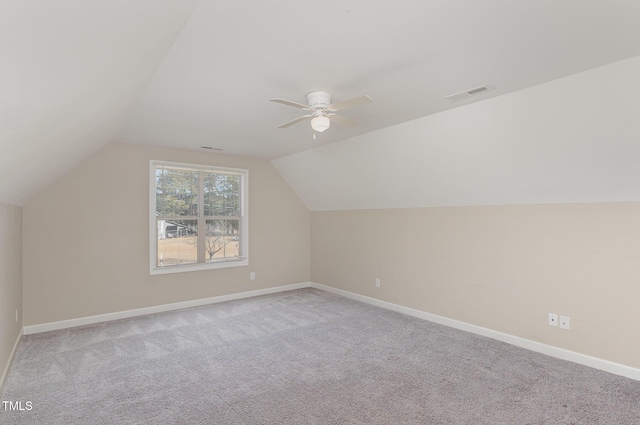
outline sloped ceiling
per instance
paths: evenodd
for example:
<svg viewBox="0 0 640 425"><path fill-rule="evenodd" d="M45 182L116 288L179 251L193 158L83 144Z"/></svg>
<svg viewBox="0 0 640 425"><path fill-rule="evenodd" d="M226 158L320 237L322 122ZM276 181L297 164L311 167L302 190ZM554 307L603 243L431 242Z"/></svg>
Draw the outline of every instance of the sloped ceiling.
<svg viewBox="0 0 640 425"><path fill-rule="evenodd" d="M520 1L506 0L417 0L372 1L368 0L276 1L201 0L193 15L133 111L117 139L126 142L197 149L202 145L224 148L228 154L272 159L362 134L472 102L479 101L640 54L640 3L636 0L613 1L555 0ZM337 102L366 94L373 98L375 103L342 112L360 124L349 129L337 124L314 138L308 121L282 130L276 126L303 115L303 111L267 101L275 96L306 104L305 93L318 90L330 91ZM497 89L467 101L452 104L444 96L489 83Z"/></svg>
<svg viewBox="0 0 640 425"><path fill-rule="evenodd" d="M196 0L110 0L106 1L60 0L21 0L0 2L0 202L21 205L35 193L114 138L131 108L142 92L193 11Z"/></svg>
<svg viewBox="0 0 640 425"><path fill-rule="evenodd" d="M319 2L288 0L270 2L219 0L123 0L4 0L0 5L0 201L20 205L42 188L111 140L198 150L201 145L225 148L225 153L272 160L334 143L342 144L415 119L485 102L525 88L640 55L640 3L636 0L588 1L580 0L515 2L511 0L453 0L374 2L362 0L326 0ZM267 101L278 96L303 103L307 91L330 90L336 102L367 93L376 102L343 113L360 123L351 129L335 125L315 139L307 122L282 130L275 127L300 115L298 110ZM492 84L496 90L452 104L444 96L483 84ZM340 163L343 151L336 151L334 160ZM571 159L566 151L557 161Z"/></svg>
<svg viewBox="0 0 640 425"><path fill-rule="evenodd" d="M640 56L509 94L425 117L346 140L277 159L272 161L311 211L337 210L484 205L640 201Z"/></svg>

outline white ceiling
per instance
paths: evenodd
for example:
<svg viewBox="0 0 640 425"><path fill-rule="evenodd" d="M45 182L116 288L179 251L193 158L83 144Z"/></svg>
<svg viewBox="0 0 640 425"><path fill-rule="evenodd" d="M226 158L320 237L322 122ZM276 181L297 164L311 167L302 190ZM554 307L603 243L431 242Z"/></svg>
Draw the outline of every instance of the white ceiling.
<svg viewBox="0 0 640 425"><path fill-rule="evenodd" d="M35 193L104 145L112 141L133 106L193 11L197 0L0 0L0 202L22 205Z"/></svg>
<svg viewBox="0 0 640 425"><path fill-rule="evenodd" d="M640 163L640 55L633 58L607 65L495 98L421 118L335 143L322 146L273 160L276 167L311 211L459 206L640 201L639 167Z"/></svg>
<svg viewBox="0 0 640 425"><path fill-rule="evenodd" d="M280 0L271 2L210 0L0 0L0 201L23 205L33 194L105 144L115 139L126 142L196 149L202 145L221 147L229 154L271 159L360 135L468 103L480 101L640 54L640 3L636 0L547 0L525 1L501 0L462 0L373 2L361 0L320 1ZM314 141L307 122L283 130L275 127L298 116L298 110L267 101L278 96L303 103L306 92L317 90L331 91L336 102L368 93L376 103L343 112L361 123L351 130L335 124ZM483 84L492 84L496 90L453 105L444 96Z"/></svg>
<svg viewBox="0 0 640 425"><path fill-rule="evenodd" d="M419 0L373 1L367 0L275 1L202 0L131 113L118 138L125 142L193 148L205 145L223 148L230 154L273 159L452 108L468 101L451 104L444 96L485 84L496 86L496 90L472 99L476 101L499 95L640 54L640 1L545 0L527 1L499 0ZM267 101L277 96L305 104L305 93L320 90L332 92L335 102L366 94L376 103L343 112L361 123L351 130L335 124L314 141L308 121L283 130L275 127L304 114L299 110Z"/></svg>

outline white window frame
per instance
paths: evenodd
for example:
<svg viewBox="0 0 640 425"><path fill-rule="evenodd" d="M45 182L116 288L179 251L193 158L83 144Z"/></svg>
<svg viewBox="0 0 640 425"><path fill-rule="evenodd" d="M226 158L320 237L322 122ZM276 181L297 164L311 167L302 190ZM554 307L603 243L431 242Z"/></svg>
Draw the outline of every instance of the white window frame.
<svg viewBox="0 0 640 425"><path fill-rule="evenodd" d="M149 226L150 248L150 275L156 275L236 267L249 265L249 242L248 203L249 171L245 169L239 169L197 164L193 164L151 160L149 170L150 175L149 186ZM158 267L156 263L158 246L157 235L158 230L156 212L156 170L158 166L181 168L191 170L239 174L241 178L240 209L240 257L238 258L199 263L195 264ZM199 194L199 208L202 209L204 193L200 189ZM207 218L199 214L199 220Z"/></svg>

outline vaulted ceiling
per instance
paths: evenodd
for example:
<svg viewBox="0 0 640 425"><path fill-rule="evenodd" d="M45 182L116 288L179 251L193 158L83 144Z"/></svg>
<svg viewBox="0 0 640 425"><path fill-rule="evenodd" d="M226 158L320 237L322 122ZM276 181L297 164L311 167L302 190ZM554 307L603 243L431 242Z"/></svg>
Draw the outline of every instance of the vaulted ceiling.
<svg viewBox="0 0 640 425"><path fill-rule="evenodd" d="M114 141L195 149L203 145L223 148L225 153L267 159L281 158L334 142L346 143L388 127L472 103L479 102L628 58L640 55L640 4L637 0L585 1L450 0L375 2L359 0L308 2L285 0L272 2L195 0L4 0L0 4L0 201L21 205L43 187L107 143ZM300 111L267 101L276 96L303 103L306 92L328 90L336 102L365 94L372 97L375 103L344 111L344 115L360 123L351 129L335 124L315 139L307 121L283 130L275 127L300 115ZM444 96L488 83L496 89L454 104Z"/></svg>

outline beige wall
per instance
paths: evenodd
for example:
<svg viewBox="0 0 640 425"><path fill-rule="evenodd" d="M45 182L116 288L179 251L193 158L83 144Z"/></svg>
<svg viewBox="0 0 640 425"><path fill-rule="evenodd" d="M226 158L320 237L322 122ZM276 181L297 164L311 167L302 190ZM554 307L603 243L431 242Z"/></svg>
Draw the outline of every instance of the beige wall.
<svg viewBox="0 0 640 425"><path fill-rule="evenodd" d="M266 288L309 281L310 259L310 214L270 162L192 151L111 143L33 198L23 208L24 232L24 325L31 325ZM246 267L149 276L149 163L150 159L249 169L249 245L250 265ZM250 270L256 273L256 280L249 281Z"/></svg>
<svg viewBox="0 0 640 425"><path fill-rule="evenodd" d="M621 203L361 210L309 213L269 162L197 152L112 143L30 200L23 208L24 236L24 326L303 282L308 280L634 367L640 367L640 342L635 336L640 318L640 203ZM150 276L148 268L148 160L153 159L250 169L250 267ZM3 205L0 214L3 232L12 234L2 238L2 313L11 316L1 322L0 360L6 359L19 330L14 320L15 306L20 304L20 271L3 266L19 264L20 208ZM571 316L571 331L566 331L546 325L548 312ZM374 288L374 278L381 278L382 288ZM257 280L249 281L249 271L256 271Z"/></svg>
<svg viewBox="0 0 640 425"><path fill-rule="evenodd" d="M22 327L22 208L0 202L0 378L8 363L10 355ZM16 323L15 310L19 309L19 317Z"/></svg>
<svg viewBox="0 0 640 425"><path fill-rule="evenodd" d="M640 340L637 336L640 317L640 202L490 207L467 207L311 212L311 275L312 281L371 297L634 367L640 368ZM566 331L546 325L548 312L571 317L571 330ZM381 278L381 288L374 288L374 278Z"/></svg>

